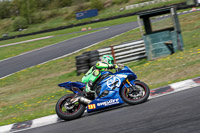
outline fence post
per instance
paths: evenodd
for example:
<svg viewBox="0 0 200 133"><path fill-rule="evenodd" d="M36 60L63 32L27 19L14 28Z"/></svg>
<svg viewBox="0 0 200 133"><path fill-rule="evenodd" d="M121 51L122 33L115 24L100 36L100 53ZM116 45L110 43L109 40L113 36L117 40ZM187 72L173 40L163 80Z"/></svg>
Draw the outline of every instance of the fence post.
<svg viewBox="0 0 200 133"><path fill-rule="evenodd" d="M116 64L116 61L114 49L112 45L110 46L112 55L114 59L114 64Z"/></svg>

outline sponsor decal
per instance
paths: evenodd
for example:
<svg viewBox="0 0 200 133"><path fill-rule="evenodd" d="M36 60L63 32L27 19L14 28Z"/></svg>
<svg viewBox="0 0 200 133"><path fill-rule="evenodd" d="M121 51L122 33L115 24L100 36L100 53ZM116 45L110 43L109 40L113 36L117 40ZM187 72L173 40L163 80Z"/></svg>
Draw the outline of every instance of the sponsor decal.
<svg viewBox="0 0 200 133"><path fill-rule="evenodd" d="M116 104L120 103L119 102L119 98L117 99L111 99L108 101L103 102L99 103L97 103L97 106L108 106Z"/></svg>
<svg viewBox="0 0 200 133"><path fill-rule="evenodd" d="M88 104L88 109L96 109L96 105L94 104L90 104L89 106Z"/></svg>
<svg viewBox="0 0 200 133"><path fill-rule="evenodd" d="M114 86L119 87L120 87L121 83L121 80L117 77L112 77L108 79L107 82L107 86L112 89Z"/></svg>
<svg viewBox="0 0 200 133"><path fill-rule="evenodd" d="M118 77L123 78L127 78L127 75L117 74Z"/></svg>

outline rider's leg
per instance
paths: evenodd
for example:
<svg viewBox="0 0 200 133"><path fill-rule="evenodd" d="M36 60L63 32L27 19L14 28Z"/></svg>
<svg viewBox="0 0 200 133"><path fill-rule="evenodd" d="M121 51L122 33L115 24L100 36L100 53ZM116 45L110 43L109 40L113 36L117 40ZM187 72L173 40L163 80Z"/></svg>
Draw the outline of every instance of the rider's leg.
<svg viewBox="0 0 200 133"><path fill-rule="evenodd" d="M89 92L91 92L95 94L95 98L96 96L95 91L91 91L93 90L91 89L93 85L93 84L96 80L101 74L97 68L96 70L95 70L90 74L86 77L85 76L84 81L87 81L88 79L90 80L86 83L85 90L84 89L85 92L82 92L79 93L70 101L75 102L77 101L75 100L79 100L77 98L84 95L86 91L87 94Z"/></svg>
<svg viewBox="0 0 200 133"><path fill-rule="evenodd" d="M98 79L101 74L98 69L97 69L92 72L94 73L91 73L89 82L86 84L85 91L88 92L96 92L92 90L95 90L95 88L92 89L93 85L94 82Z"/></svg>

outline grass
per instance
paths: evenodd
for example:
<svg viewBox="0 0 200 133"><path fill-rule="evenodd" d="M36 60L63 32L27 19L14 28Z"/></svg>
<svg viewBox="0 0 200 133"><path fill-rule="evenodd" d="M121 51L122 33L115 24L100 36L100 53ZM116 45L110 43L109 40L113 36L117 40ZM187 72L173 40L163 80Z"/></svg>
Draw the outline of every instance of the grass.
<svg viewBox="0 0 200 133"><path fill-rule="evenodd" d="M97 49L102 47L121 43L125 41L132 40L136 40L141 38L140 34L139 29L135 29L119 36L118 37L109 39L99 44L79 52L67 57L49 62L42 65L39 65L26 69L15 74L0 80L0 125L4 125L22 121L29 120L48 115L56 113L54 110L57 100L64 94L69 92L56 86L59 83L69 81L80 81L83 75L79 76L76 76L75 63L75 56L79 55L83 52L92 50ZM199 45L200 39L200 21L199 23L200 16L199 12L195 12L190 14L180 16L180 20L181 24L185 47L183 52L178 52L172 55L166 57L151 61L144 59L136 62L132 62L125 64L131 68L137 74L139 79L145 82L149 85L151 89L154 88L170 84L179 81L200 76L200 43Z"/></svg>
<svg viewBox="0 0 200 133"><path fill-rule="evenodd" d="M152 5L141 7L135 8L130 10L126 10L120 11L120 8L124 8L125 6L130 5L137 3L143 2L145 1L139 0L131 0L127 3L125 3L118 5L113 5L109 7L104 9L105 10L100 11L98 16L81 20L76 20L74 14L75 6L70 7L61 9L56 9L49 11L43 11L47 13L46 15L44 12L44 16L45 16L49 13L54 12L54 13L61 12L61 14L57 13L59 14L55 15L56 17L51 18L53 17L48 18L45 22L29 25L29 27L25 30L20 32L18 31L12 31L12 29L10 25L12 25L13 21L13 18L6 19L2 20L0 20L1 25L0 28L0 35L4 34L5 33L9 33L9 36L13 36L14 35L30 33L42 30L53 28L60 26L64 26L74 24L91 21L92 20L101 19L124 14L129 13L155 8L163 6L166 6L178 3L185 2L185 0L174 0L166 2L157 3ZM74 16L69 18L67 17L66 17L68 13L72 13L73 15Z"/></svg>

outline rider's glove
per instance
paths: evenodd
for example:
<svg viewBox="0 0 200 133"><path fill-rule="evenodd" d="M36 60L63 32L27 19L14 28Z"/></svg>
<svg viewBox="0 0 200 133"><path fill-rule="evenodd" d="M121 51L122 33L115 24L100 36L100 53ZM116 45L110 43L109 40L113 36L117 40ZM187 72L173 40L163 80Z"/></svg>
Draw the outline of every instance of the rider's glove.
<svg viewBox="0 0 200 133"><path fill-rule="evenodd" d="M114 64L114 69L116 69L120 67L116 64Z"/></svg>
<svg viewBox="0 0 200 133"><path fill-rule="evenodd" d="M118 67L114 64L112 65L108 65L108 69L116 69Z"/></svg>

